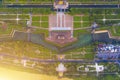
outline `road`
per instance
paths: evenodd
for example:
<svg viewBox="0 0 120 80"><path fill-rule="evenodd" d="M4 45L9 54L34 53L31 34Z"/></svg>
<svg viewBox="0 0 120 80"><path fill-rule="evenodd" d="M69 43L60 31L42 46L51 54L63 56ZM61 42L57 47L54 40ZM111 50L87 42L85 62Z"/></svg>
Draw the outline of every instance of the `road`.
<svg viewBox="0 0 120 80"><path fill-rule="evenodd" d="M119 8L120 6L120 4L70 4L69 7L72 8ZM7 6L5 7L12 8L51 8L54 6L51 4L47 4L41 5L35 4L37 5L27 4L13 4L15 5L11 4L8 4L4 6Z"/></svg>
<svg viewBox="0 0 120 80"><path fill-rule="evenodd" d="M14 59L12 60L17 59L26 60L36 62L44 62L53 63L57 62L70 63L92 63L99 62L97 63L104 62L119 62L120 64L120 59L118 60L89 60L75 59L65 59L61 60L57 59L59 60L51 59L43 59L33 58L25 57L21 58L13 55L5 54L0 54L0 56L12 58Z"/></svg>

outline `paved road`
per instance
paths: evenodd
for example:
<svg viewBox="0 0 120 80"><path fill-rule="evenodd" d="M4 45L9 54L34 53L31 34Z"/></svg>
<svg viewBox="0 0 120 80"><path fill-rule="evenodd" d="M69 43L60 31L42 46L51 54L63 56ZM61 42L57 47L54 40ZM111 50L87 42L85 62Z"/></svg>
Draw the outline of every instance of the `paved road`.
<svg viewBox="0 0 120 80"><path fill-rule="evenodd" d="M120 64L120 59L118 60L84 60L78 59L80 60L76 59L65 59L61 60L47 59L42 59L34 58L24 57L22 58L15 56L7 54L0 54L0 56L4 56L3 57L5 56L11 58L13 58L13 61L15 59L19 59L24 60L22 59L26 60L40 62L48 62L53 63L58 62L69 63L73 63L71 62L76 63L92 63L99 62L97 63L102 62L119 62Z"/></svg>
<svg viewBox="0 0 120 80"><path fill-rule="evenodd" d="M17 4L19 5L6 5L6 7L13 8L52 8L54 6L50 4L46 5L23 5Z"/></svg>
<svg viewBox="0 0 120 80"><path fill-rule="evenodd" d="M71 8L71 7L74 8L119 8L120 6L120 4L78 4L74 5L76 4L72 4L68 6ZM32 5L24 4L26 5L17 4L19 5L16 4L12 5L11 3L10 5L6 5L6 7L13 8L51 8L54 6L51 4L47 4L45 5L46 4L42 5Z"/></svg>
<svg viewBox="0 0 120 80"><path fill-rule="evenodd" d="M83 4L81 5L70 5L70 9L71 7L74 8L119 8L120 5L116 4L111 5L103 4L93 4L85 5L87 4Z"/></svg>

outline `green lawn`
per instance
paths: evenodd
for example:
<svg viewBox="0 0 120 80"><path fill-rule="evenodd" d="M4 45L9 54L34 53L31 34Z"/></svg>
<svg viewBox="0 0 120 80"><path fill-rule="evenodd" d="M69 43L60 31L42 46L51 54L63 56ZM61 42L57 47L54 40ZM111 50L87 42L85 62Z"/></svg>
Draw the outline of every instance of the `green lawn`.
<svg viewBox="0 0 120 80"><path fill-rule="evenodd" d="M19 22L17 22L23 26L26 26L27 24L27 20L19 20Z"/></svg>
<svg viewBox="0 0 120 80"><path fill-rule="evenodd" d="M22 19L29 19L30 18L29 15L23 14L19 15L19 18Z"/></svg>
<svg viewBox="0 0 120 80"><path fill-rule="evenodd" d="M7 14L9 15L0 15L0 20L5 19L16 19L18 17L15 15L11 15Z"/></svg>
<svg viewBox="0 0 120 80"><path fill-rule="evenodd" d="M88 27L92 24L90 24L89 16L87 15L83 15L85 16L74 16L74 28L81 28Z"/></svg>
<svg viewBox="0 0 120 80"><path fill-rule="evenodd" d="M90 60L94 59L95 52L94 51L95 46L93 44L91 45L90 45L83 47L72 50L71 50L67 52L65 52L66 56L66 58L67 58L70 59L68 58L77 59L92 59Z"/></svg>
<svg viewBox="0 0 120 80"><path fill-rule="evenodd" d="M14 30L23 30L23 27L25 27L20 25L14 24L10 23L12 24L8 23L10 24L6 24L6 29L4 31L0 26L0 35L9 34Z"/></svg>
<svg viewBox="0 0 120 80"><path fill-rule="evenodd" d="M47 37L49 36L49 31L48 30L40 29L36 29L33 33L39 34L42 33Z"/></svg>
<svg viewBox="0 0 120 80"><path fill-rule="evenodd" d="M88 22L83 22L83 27L90 27L92 25Z"/></svg>
<svg viewBox="0 0 120 80"><path fill-rule="evenodd" d="M32 19L32 21L40 21L40 16L33 16Z"/></svg>
<svg viewBox="0 0 120 80"><path fill-rule="evenodd" d="M74 28L81 28L82 27L80 22L74 22Z"/></svg>
<svg viewBox="0 0 120 80"><path fill-rule="evenodd" d="M41 25L42 28L48 28L49 27L48 22L42 22Z"/></svg>
<svg viewBox="0 0 120 80"><path fill-rule="evenodd" d="M32 26L40 27L40 22L32 22Z"/></svg>
<svg viewBox="0 0 120 80"><path fill-rule="evenodd" d="M82 30L74 30L74 34L73 32L74 37L78 37L79 34L83 34L90 33L90 32L84 29L85 30L80 29Z"/></svg>
<svg viewBox="0 0 120 80"><path fill-rule="evenodd" d="M82 20L85 21L89 21L89 16L87 15L83 16L82 15Z"/></svg>
<svg viewBox="0 0 120 80"><path fill-rule="evenodd" d="M33 14L32 21L32 26L34 26L44 28L48 28L48 24L49 26L48 21L48 16L42 15L44 16L40 15L34 16Z"/></svg>
<svg viewBox="0 0 120 80"><path fill-rule="evenodd" d="M41 21L48 21L48 16L41 16Z"/></svg>
<svg viewBox="0 0 120 80"><path fill-rule="evenodd" d="M81 21L81 16L74 16L74 21Z"/></svg>
<svg viewBox="0 0 120 80"><path fill-rule="evenodd" d="M120 36L120 27L118 26L112 26L110 30L113 36Z"/></svg>

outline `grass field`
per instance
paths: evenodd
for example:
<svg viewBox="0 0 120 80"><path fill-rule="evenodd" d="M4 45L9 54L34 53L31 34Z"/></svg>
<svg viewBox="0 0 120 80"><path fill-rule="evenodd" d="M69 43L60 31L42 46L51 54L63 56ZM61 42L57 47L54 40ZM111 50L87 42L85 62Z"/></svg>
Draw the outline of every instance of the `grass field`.
<svg viewBox="0 0 120 80"><path fill-rule="evenodd" d="M0 14L0 21L8 22L12 22L18 24L26 25L26 22L30 19L30 15L28 14ZM37 15L32 15L32 26L34 26L44 28L48 28L48 16L46 15L39 15L35 16Z"/></svg>
<svg viewBox="0 0 120 80"><path fill-rule="evenodd" d="M119 28L120 30L119 26L115 26L118 24L119 24L120 18L120 14L118 13L120 13L119 9L97 9L99 10L95 9L71 9L71 14L73 10L74 12L75 10L76 14L72 14L74 18L74 29L77 29L75 30L74 31L74 36L76 37L80 34L90 33L90 30L82 29L82 28L86 28L91 26L94 21L100 26L99 29L100 30L106 29L111 30L112 34L118 36L120 35L119 32L120 32ZM2 21L6 22L8 26L6 31L2 30L2 28L0 28L0 34L8 34L14 29L23 30L21 29L26 28L22 26L26 26L26 20L29 20L30 18L29 14L14 14L10 13L12 14L0 14L0 21ZM48 21L48 15L37 14L33 14L32 17L32 26L34 26L39 28L41 29L36 29L32 32L39 34L40 33L45 33L45 36L48 36L49 34L48 29L46 28L50 27L47 25L49 24ZM23 9L22 11L29 10L27 9ZM1 26L3 25L1 24L0 24ZM113 24L112 25L112 26L109 25ZM6 13L6 8L5 10ZM4 13L4 10L2 10L3 11ZM79 30L80 27L81 29ZM37 9L36 11L38 11ZM18 25L19 24L21 25Z"/></svg>
<svg viewBox="0 0 120 80"><path fill-rule="evenodd" d="M74 29L85 28L90 27L94 21L97 22L97 23L100 27L100 29L103 29L103 27L110 26L112 24L118 24L120 21L120 17L119 13L120 13L119 9L77 9L71 8L71 12L67 12L71 14L72 14L74 18L74 23L73 21L74 27ZM31 11L34 11L32 17L32 26L35 26L39 28L44 28L42 29L46 28L46 30L49 26L48 18L48 14L43 15L44 12L46 11L50 12L49 11L48 9L34 9L36 8L28 9L29 8L21 9L16 9L8 8L10 9L6 8L0 8L2 14L0 14L0 21L3 21L7 23L14 23L11 25L18 24L22 25L20 26L26 26L26 23L28 19L29 21L30 17L28 13ZM119 35L119 31L118 29L120 28L118 28L114 30L117 30L116 33L112 31L112 34L117 35ZM37 31L44 32L44 30L36 30L37 33ZM77 34L77 32L81 32L77 30L73 33ZM112 29L112 27L108 27L111 29ZM48 36L48 31L47 34ZM14 25L16 26L18 25ZM22 28L24 27L20 27ZM22 12L19 12L20 11Z"/></svg>
<svg viewBox="0 0 120 80"><path fill-rule="evenodd" d="M119 9L72 9L71 7L71 11L70 15L71 13L74 17L74 28L77 29L82 28L80 29L88 27L90 27L94 21L95 22L98 24L99 28L99 30L101 30L105 29L110 30L113 35L118 36L120 35L119 32L120 14ZM77 33L76 31L75 34Z"/></svg>
<svg viewBox="0 0 120 80"><path fill-rule="evenodd" d="M13 55L20 56L18 57L26 56L34 58L47 59L52 58L56 58L56 54L55 56L56 52L55 51L51 51L51 50L44 47L40 45L34 44L27 42L16 41L12 41L10 42L2 42L0 46L1 50L0 53L4 53Z"/></svg>
<svg viewBox="0 0 120 80"><path fill-rule="evenodd" d="M120 36L120 26L112 26L112 28L110 30L113 36Z"/></svg>
<svg viewBox="0 0 120 80"><path fill-rule="evenodd" d="M93 45L90 45L83 47L72 50L71 50L67 52L65 52L66 56L66 58L71 59L69 58L74 59L92 59L90 60L94 59L95 51L94 53L95 46Z"/></svg>
<svg viewBox="0 0 120 80"><path fill-rule="evenodd" d="M38 16L34 15L32 17L32 26L34 26L42 28L48 28L49 27L48 24L48 15L36 15Z"/></svg>
<svg viewBox="0 0 120 80"><path fill-rule="evenodd" d="M0 36L4 36L6 34L10 34L12 30L19 30L26 31L26 22L31 19L29 13L32 13L32 25L30 26L37 27L37 29L33 28L32 32L37 34L44 33L47 38L49 34L48 30L49 24L48 19L49 14L53 13L50 8L19 8L21 9L15 8L0 8L0 22L5 22L6 23L6 27L5 31L3 28L3 24L1 23L0 24ZM10 70L11 66L9 66L14 64L14 60L12 57L12 59L8 57L3 57L3 60L0 60L0 76L0 80L49 80L98 80L96 76L81 75L77 77L71 76L66 76L70 78L66 78L58 79L57 72L55 72L55 67L60 63L58 62L54 64L44 63L36 63L39 70L40 71L36 71L33 69L37 69L36 66L30 70L31 69L24 68L19 59L18 58L19 63L15 63L15 66L12 66L12 70L11 68ZM116 36L120 36L120 9L88 9L71 8L69 13L67 14L71 14L74 18L73 25L75 30L74 31L74 37L78 37L78 35L87 34L91 34L91 30L89 29L85 29L83 28L87 28L91 26L93 22L96 22L99 26L100 27L96 30L101 30L105 29L110 30L113 35ZM16 56L21 57L26 57L44 59L55 59L56 61L58 53L49 49L46 48L41 45L34 44L29 42L21 41L6 41L8 42L3 41L5 42L0 42L0 54L7 54ZM81 39L85 36L79 38L79 43L77 44L78 48L70 50L66 52L60 53L65 55L65 59L75 59L92 60L94 59L96 44L87 45L87 46L82 47L78 46L83 43L84 44L92 38L86 35L84 39L85 40ZM73 3L81 4L79 3L86 4L95 4L93 3L100 4L120 4L120 0L69 0L70 4L75 4ZM51 3L51 1L49 0L4 0L5 5L6 4L29 4L27 3L36 4L40 4ZM73 75L76 70L76 65L80 65L76 63L65 63L65 65L68 69L68 73ZM101 76L103 77L99 79L101 80L120 80L112 77L104 78L102 78L107 76ZM12 63L10 65L4 65L4 67L1 63L5 61ZM28 61L26 65L31 64L28 66L30 66L35 62L31 61L32 62ZM21 66L18 68L17 66L16 68L16 64ZM114 65L110 67L114 69ZM70 47L75 45L73 43ZM8 69L4 68L6 66ZM54 76L51 75L55 74L54 75ZM23 72L20 71L25 71Z"/></svg>
<svg viewBox="0 0 120 80"><path fill-rule="evenodd" d="M26 28L24 26L20 25L18 25L10 23L6 23L6 29L2 29L4 28L0 27L0 36L5 35L10 35L13 30L25 30L22 28ZM0 25L2 26L1 23Z"/></svg>
<svg viewBox="0 0 120 80"><path fill-rule="evenodd" d="M74 16L74 27L75 29L80 28L90 27L91 26L89 18L89 16L87 15L83 16L85 15L82 15L78 16Z"/></svg>
<svg viewBox="0 0 120 80"><path fill-rule="evenodd" d="M0 35L5 34L9 34L12 32L10 31L17 30L24 30L26 28L27 24L26 24L29 19L30 19L30 15L28 14L0 14L0 23L1 21L0 26ZM48 31L49 30L43 28L49 28L48 27L48 15L39 15L35 16L37 15L32 15L32 25L30 26L39 27L37 28L42 28L44 29L36 29L32 32L37 33L45 33L45 36L48 36ZM4 31L2 28L2 22L5 22L6 26L6 28Z"/></svg>

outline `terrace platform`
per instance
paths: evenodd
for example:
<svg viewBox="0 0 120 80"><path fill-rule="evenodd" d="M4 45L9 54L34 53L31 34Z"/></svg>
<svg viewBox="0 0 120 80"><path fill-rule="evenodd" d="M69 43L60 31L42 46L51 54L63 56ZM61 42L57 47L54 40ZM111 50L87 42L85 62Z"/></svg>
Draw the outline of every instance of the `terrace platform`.
<svg viewBox="0 0 120 80"><path fill-rule="evenodd" d="M45 40L49 40L48 41L56 43L62 45L76 41L75 37L74 39L73 36L73 17L71 15L65 14L62 12L57 12L56 15L52 14L49 16L49 37Z"/></svg>

